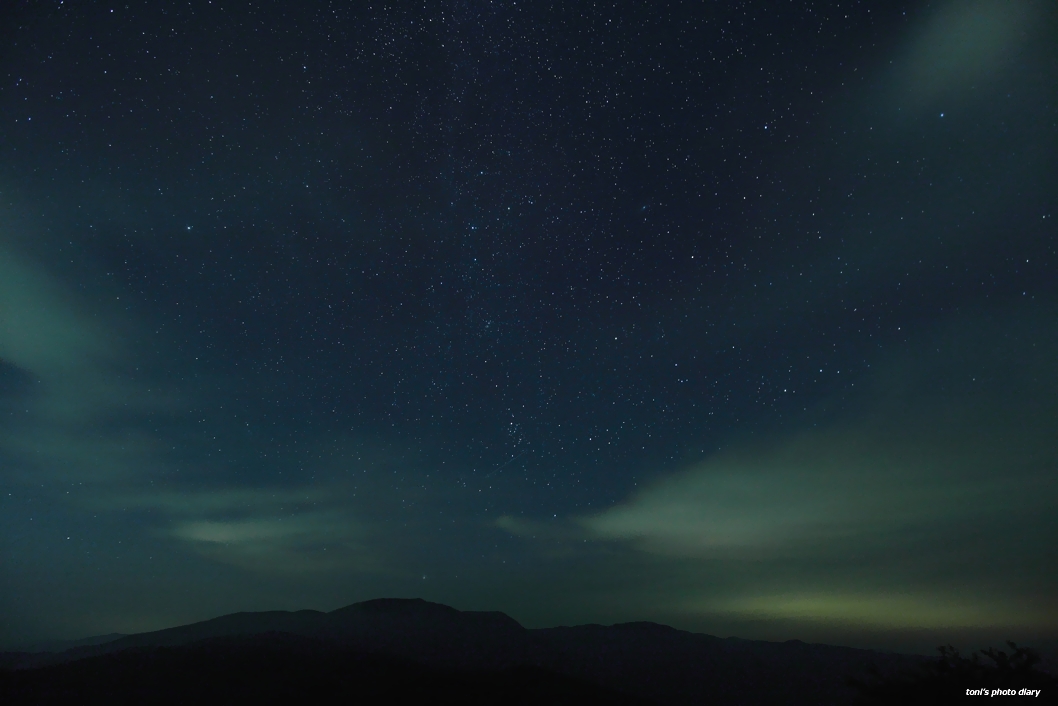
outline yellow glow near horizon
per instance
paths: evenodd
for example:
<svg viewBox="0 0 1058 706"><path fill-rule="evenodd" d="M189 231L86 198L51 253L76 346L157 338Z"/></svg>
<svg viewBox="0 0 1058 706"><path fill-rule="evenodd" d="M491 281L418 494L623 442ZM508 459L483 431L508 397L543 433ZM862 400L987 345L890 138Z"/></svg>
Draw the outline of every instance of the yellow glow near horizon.
<svg viewBox="0 0 1058 706"><path fill-rule="evenodd" d="M1030 606L996 606L982 601L954 600L951 596L903 595L859 593L792 593L740 597L717 601L691 602L686 606L688 612L754 620L793 620L862 628L887 629L944 629L1010 627L1040 628L1058 625L1058 616L1046 610L1035 610Z"/></svg>

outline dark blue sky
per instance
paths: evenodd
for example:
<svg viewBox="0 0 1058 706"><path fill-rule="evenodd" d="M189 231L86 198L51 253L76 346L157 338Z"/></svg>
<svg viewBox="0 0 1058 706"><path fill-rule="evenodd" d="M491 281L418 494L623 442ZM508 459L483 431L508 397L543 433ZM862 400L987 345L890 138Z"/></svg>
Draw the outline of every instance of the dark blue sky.
<svg viewBox="0 0 1058 706"><path fill-rule="evenodd" d="M419 596L465 608L503 610L530 626L648 618L720 634L902 645L954 636L1049 638L1058 633L1055 537L1058 403L1055 193L1058 110L1054 5L977 0L927 3L447 3L437 5L342 3L21 3L0 13L0 641L7 643L160 627L242 609L332 608L379 595Z"/></svg>

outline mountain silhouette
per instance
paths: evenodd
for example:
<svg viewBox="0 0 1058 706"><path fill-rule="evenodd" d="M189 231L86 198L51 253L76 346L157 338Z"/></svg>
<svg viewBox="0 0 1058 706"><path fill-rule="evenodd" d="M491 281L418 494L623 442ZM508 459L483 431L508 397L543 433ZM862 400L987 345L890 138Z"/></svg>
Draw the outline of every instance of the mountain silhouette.
<svg viewBox="0 0 1058 706"><path fill-rule="evenodd" d="M99 644L83 645L60 652L26 655L11 666L22 668L55 664L136 648L181 646L212 638L244 637L269 633L281 633L324 640L349 648L407 658L439 667L471 669L498 668L531 662L529 631L507 615L499 612L460 611L447 606L418 599L376 599L341 608L328 613L310 610L295 611L241 612L183 626L125 636Z"/></svg>
<svg viewBox="0 0 1058 706"><path fill-rule="evenodd" d="M418 599L377 599L326 612L308 610L237 613L174 628L118 637L96 644L83 644L60 652L6 653L0 662L0 703L132 702L191 703L203 688L230 703L280 703L280 694L321 702L388 703L409 698L435 704L449 698L462 703L839 704L855 701L850 679L863 676L873 664L874 673L893 673L920 665L925 658L795 641L771 642L714 637L647 622L527 629L502 612L463 611Z"/></svg>

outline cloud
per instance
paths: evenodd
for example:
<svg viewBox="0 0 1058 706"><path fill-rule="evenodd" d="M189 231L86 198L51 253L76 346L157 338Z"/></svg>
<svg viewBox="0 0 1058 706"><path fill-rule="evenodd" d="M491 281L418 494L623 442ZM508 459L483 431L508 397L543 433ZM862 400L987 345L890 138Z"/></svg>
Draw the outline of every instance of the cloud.
<svg viewBox="0 0 1058 706"><path fill-rule="evenodd" d="M0 368L9 376L29 382L18 389L7 389L0 399L13 412L0 432L0 452L5 458L2 480L25 484L47 481L102 483L150 475L165 466L161 440L136 422L148 413L172 411L181 398L167 386L135 376L135 363L126 336L135 321L121 322L116 312L65 285L16 246L15 230L20 227L8 212L0 212ZM116 301L123 293L104 289L103 297Z"/></svg>
<svg viewBox="0 0 1058 706"><path fill-rule="evenodd" d="M101 506L108 509L131 508L144 508L161 510L172 516L199 516L218 513L261 512L302 509L313 506L343 494L334 488L308 487L289 488L271 487L248 488L242 487L225 487L206 490L154 490L122 495L111 495L101 500Z"/></svg>
<svg viewBox="0 0 1058 706"><path fill-rule="evenodd" d="M170 389L163 390L157 382L141 384L131 381L129 373L135 366L128 337L129 329L138 327L127 312L90 300L64 284L17 248L12 237L0 237L0 361L24 372L38 383L32 402L33 413L47 423L71 425L97 421L101 415L124 411L154 411L171 409L178 399ZM109 287L98 293L118 303L124 291ZM0 234L15 227L10 219L0 220Z"/></svg>
<svg viewBox="0 0 1058 706"><path fill-rule="evenodd" d="M122 307L107 305L127 297L121 288L96 284L92 298L62 283L50 270L23 254L14 237L15 224L10 212L0 212L0 309L0 372L25 384L0 390L0 400L11 406L17 400L17 411L0 431L0 480L13 487L38 489L58 483L63 489L55 500L67 515L85 509L111 518L136 516L133 530L212 560L261 572L313 571L374 566L365 544L366 524L353 518L351 489L343 485L284 487L262 484L257 477L250 488L224 475L224 462L257 455L244 431L234 440L223 427L188 435L189 410L211 406L212 395L200 385L185 386L179 395L173 392L174 371L190 368L190 361L166 360L166 378L147 372L152 369L145 326ZM215 452L219 433L229 453L218 461L194 450L206 437ZM211 471L209 486L202 480L205 470Z"/></svg>
<svg viewBox="0 0 1058 706"><path fill-rule="evenodd" d="M339 509L292 512L283 516L255 513L248 517L234 519L178 520L170 528L170 536L185 543L193 551L217 561L261 573L280 574L309 571L317 572L342 571L378 571L381 567L368 547L366 526L355 521L349 512Z"/></svg>
<svg viewBox="0 0 1058 706"><path fill-rule="evenodd" d="M745 450L714 459L656 483L629 500L602 513L581 519L582 525L598 538L632 540L645 551L705 556L730 550L786 553L814 548L893 526L930 520L954 505L970 505L989 493L988 482L955 489L922 480L932 470L910 457L901 457L855 431L843 430L823 434L809 433L790 439L770 452Z"/></svg>
<svg viewBox="0 0 1058 706"><path fill-rule="evenodd" d="M116 353L112 339L95 325L87 323L92 318L83 315L54 281L0 241L0 357L36 374L51 376L92 369L113 359Z"/></svg>
<svg viewBox="0 0 1058 706"><path fill-rule="evenodd" d="M1003 0L954 0L940 7L918 27L896 64L897 95L910 97L913 106L924 106L937 100L987 88L1007 75L1017 54L1031 39L1042 15L1048 11L1047 5L1039 2L1007 2Z"/></svg>
<svg viewBox="0 0 1058 706"><path fill-rule="evenodd" d="M824 425L752 442L747 440L695 466L656 481L622 503L600 513L580 518L579 523L597 538L630 541L645 551L704 556L730 550L767 552L822 551L883 532L964 523L999 514L1029 514L1053 507L1058 498L1053 439L1058 437L1058 384L1052 359L1058 347L1045 311L1019 314L1012 310L1003 322L967 317L936 333L924 335L903 353L888 358L856 384L870 391L849 407L849 413ZM837 400L824 400L822 406L838 406Z"/></svg>
<svg viewBox="0 0 1058 706"><path fill-rule="evenodd" d="M353 506L351 489L341 483L326 486L264 487L255 488L232 486L181 491L175 489L130 491L102 494L91 505L108 511L125 510L160 513L161 517L155 519L157 535L175 541L184 548L215 561L267 573L287 573L291 571L343 569L373 570L378 566L368 548L370 533L369 523L358 516Z"/></svg>
<svg viewBox="0 0 1058 706"><path fill-rule="evenodd" d="M908 414L900 427L875 416L821 430L804 431L762 447L744 446L652 484L627 501L598 514L581 518L580 523L597 538L631 541L647 552L695 556L741 555L754 556L841 551L863 539L900 530L956 523L1003 513L1041 511L1054 501L1055 488L1039 455L1042 440L1031 436L1006 442L1015 448L991 449L986 435L974 440L972 427L952 439L949 429L938 429L936 409L922 415Z"/></svg>
<svg viewBox="0 0 1058 706"><path fill-rule="evenodd" d="M664 582L673 611L738 621L804 621L877 629L1012 626L1058 626L1058 607L1052 598L1058 577L1049 567L1055 508L1058 504L1058 453L1058 378L1054 364L1058 350L1051 313L1039 308L1033 313L1007 311L1005 321L966 316L939 332L923 336L855 382L867 391L840 415L814 416L811 426L783 434L745 437L725 452L657 480L609 509L574 519L593 539L624 547L650 568L652 594ZM504 528L524 536L528 524L508 522ZM832 398L821 406L840 407Z"/></svg>
<svg viewBox="0 0 1058 706"><path fill-rule="evenodd" d="M578 524L569 522L565 519L550 521L543 521L503 515L494 522L497 527L513 535L530 539L559 539L580 538L587 535Z"/></svg>
<svg viewBox="0 0 1058 706"><path fill-rule="evenodd" d="M219 521L196 521L179 524L173 530L173 536L194 541L228 544L277 539L283 539L311 533L314 528L311 522L307 523L305 517L292 521L255 519L223 522Z"/></svg>

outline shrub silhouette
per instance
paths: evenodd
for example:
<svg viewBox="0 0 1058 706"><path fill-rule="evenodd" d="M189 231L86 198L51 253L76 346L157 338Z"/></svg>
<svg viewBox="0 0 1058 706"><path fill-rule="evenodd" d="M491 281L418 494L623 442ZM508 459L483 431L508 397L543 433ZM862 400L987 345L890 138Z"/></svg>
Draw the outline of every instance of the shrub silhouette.
<svg viewBox="0 0 1058 706"><path fill-rule="evenodd" d="M1037 669L1041 657L1036 651L1007 641L1011 652L990 648L973 653L967 658L951 645L938 647L939 657L924 664L917 670L894 674L882 674L873 664L868 670L869 678L849 680L851 684L859 693L859 703L864 705L885 704L936 704L965 703L971 697L966 690L987 690L986 696L996 689L1041 689L1040 695L1032 699L1034 704L1057 703L1058 678Z"/></svg>

